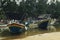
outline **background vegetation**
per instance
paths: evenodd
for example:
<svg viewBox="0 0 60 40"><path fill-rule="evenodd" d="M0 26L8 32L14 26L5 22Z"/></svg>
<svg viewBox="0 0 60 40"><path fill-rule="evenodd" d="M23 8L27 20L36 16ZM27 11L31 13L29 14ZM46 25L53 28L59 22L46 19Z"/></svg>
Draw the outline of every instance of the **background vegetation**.
<svg viewBox="0 0 60 40"><path fill-rule="evenodd" d="M38 0L38 2L35 0L25 0L27 1L22 0L19 5L17 5L15 0L12 1L8 0L3 0L5 1L1 0L0 1L0 19L21 19L29 17L37 17L41 14L52 14L51 17L55 18L59 18L60 16L59 17L60 13L60 2L56 1L56 4L52 2L51 5L47 4L46 4L48 0L43 0L45 1L41 0Z"/></svg>

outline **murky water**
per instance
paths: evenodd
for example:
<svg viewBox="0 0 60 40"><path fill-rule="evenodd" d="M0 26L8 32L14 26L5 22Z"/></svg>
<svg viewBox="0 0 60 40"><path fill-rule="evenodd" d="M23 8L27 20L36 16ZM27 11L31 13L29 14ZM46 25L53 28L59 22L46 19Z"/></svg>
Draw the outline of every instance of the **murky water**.
<svg viewBox="0 0 60 40"><path fill-rule="evenodd" d="M37 35L38 34L49 33L47 30L42 30L36 29L32 29L30 30L29 30L23 33L19 34L11 34L10 32L6 31L5 31L1 33L0 34L0 40L11 40L16 39L20 39L30 36ZM57 31L56 32L60 31L60 28L58 27L57 26Z"/></svg>

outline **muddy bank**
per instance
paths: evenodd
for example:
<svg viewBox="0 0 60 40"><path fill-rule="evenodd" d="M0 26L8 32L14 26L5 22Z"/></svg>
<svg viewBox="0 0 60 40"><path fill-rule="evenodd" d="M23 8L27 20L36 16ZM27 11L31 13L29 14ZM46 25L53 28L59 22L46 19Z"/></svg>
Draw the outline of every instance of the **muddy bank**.
<svg viewBox="0 0 60 40"><path fill-rule="evenodd" d="M46 37L46 39L47 40L47 39L50 40L51 40L52 37L52 40L56 40L54 38L56 37L58 39L60 35L60 27L59 29L58 27L56 32L50 32L46 30L42 30L36 29L29 30L24 33L16 35L12 34L9 32L7 30L1 33L0 34L0 40L35 40L39 39L40 40L45 40ZM49 39L47 38L51 38ZM35 39L35 38L36 38L37 39Z"/></svg>
<svg viewBox="0 0 60 40"><path fill-rule="evenodd" d="M27 37L22 39L12 39L15 40L60 40L60 32L54 32L50 33L40 34L32 36Z"/></svg>

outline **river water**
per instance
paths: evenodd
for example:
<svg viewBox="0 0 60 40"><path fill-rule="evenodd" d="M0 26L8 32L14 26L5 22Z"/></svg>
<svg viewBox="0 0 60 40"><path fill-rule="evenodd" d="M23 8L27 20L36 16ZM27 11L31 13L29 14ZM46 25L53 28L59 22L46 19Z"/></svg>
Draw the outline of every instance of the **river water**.
<svg viewBox="0 0 60 40"><path fill-rule="evenodd" d="M25 38L29 36L33 36L39 34L49 33L49 31L45 30L34 29L30 29L32 30L29 30L20 34L12 34L9 32L5 30L4 32L0 33L0 40L10 40L17 39L21 39ZM60 31L60 28L59 27L55 28L58 30L56 32Z"/></svg>

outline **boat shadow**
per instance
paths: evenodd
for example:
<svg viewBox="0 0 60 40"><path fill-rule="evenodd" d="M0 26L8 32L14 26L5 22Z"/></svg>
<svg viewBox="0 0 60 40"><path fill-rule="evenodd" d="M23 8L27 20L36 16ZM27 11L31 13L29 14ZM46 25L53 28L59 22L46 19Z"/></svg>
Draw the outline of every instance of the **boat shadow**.
<svg viewBox="0 0 60 40"><path fill-rule="evenodd" d="M26 35L31 33L32 32L37 30L38 29L39 31L38 27L37 29L31 29L24 32L18 33L12 33L8 31L10 30L4 30L4 31L0 33L0 37L5 37L16 36L20 36L18 35L22 36L20 35Z"/></svg>
<svg viewBox="0 0 60 40"><path fill-rule="evenodd" d="M23 35L24 33L16 33L14 34L8 31L8 30L5 30L3 32L0 33L0 38L4 38L4 39L1 39L1 40L7 40L7 39L17 39L17 38L24 38L25 37L25 35ZM5 38L4 37L5 37Z"/></svg>

